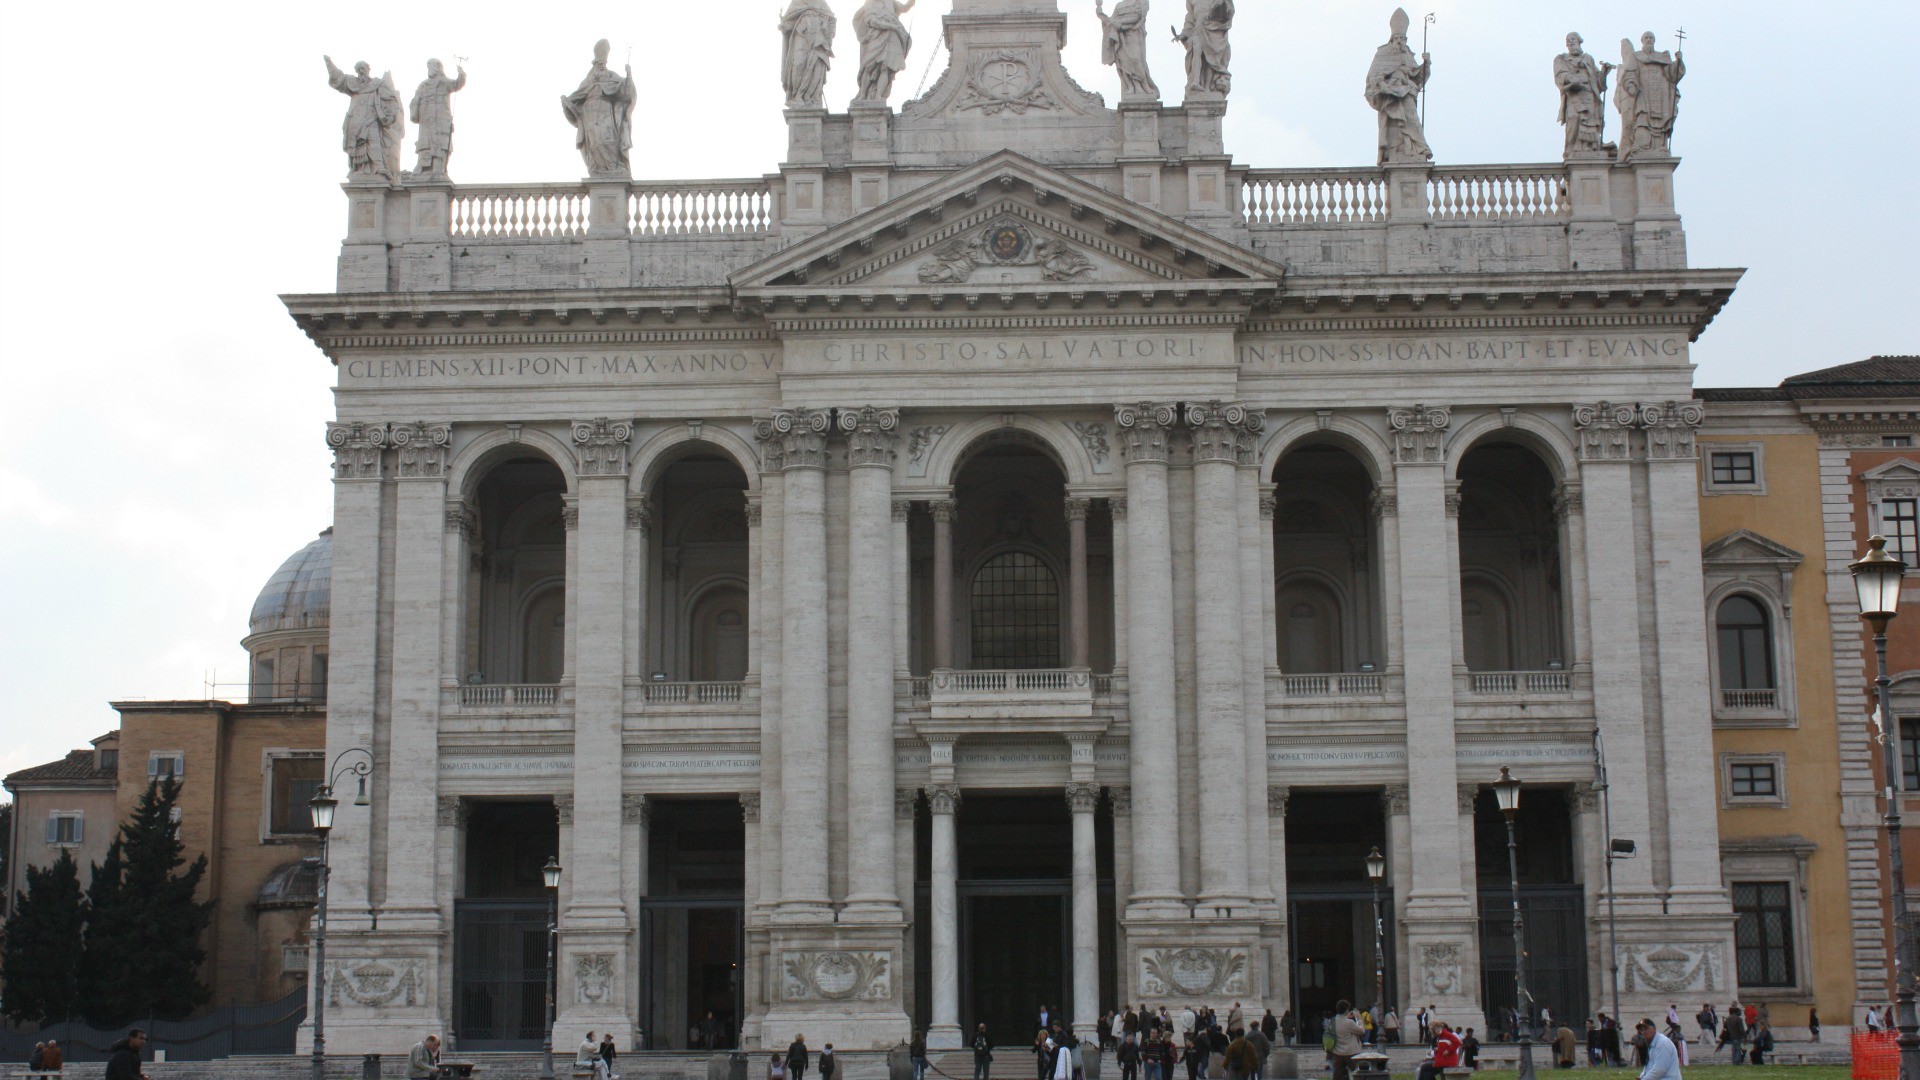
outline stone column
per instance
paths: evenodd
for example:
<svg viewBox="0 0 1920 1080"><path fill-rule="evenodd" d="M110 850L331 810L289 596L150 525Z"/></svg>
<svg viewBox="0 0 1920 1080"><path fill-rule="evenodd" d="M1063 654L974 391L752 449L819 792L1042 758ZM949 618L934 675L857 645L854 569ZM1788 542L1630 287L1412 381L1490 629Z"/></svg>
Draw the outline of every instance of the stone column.
<svg viewBox="0 0 1920 1080"><path fill-rule="evenodd" d="M780 438L783 483L781 712L780 717L780 762L782 802L781 872L782 894L780 920L794 922L831 922L828 885L829 768L826 525L825 513L826 449L830 418L828 412L782 410L763 423Z"/></svg>
<svg viewBox="0 0 1920 1080"><path fill-rule="evenodd" d="M652 510L649 496L629 493L625 513L626 536L625 555L628 594L623 601L626 637L623 660L626 677L644 679L650 674L644 659L647 651L647 631L646 612L649 588L648 560ZM757 500L750 502L747 513L750 526L749 545L749 627L757 626L754 617L759 581L757 566L758 554L751 531L757 525L759 506ZM753 650L753 637L749 635L749 678L754 678L757 672Z"/></svg>
<svg viewBox="0 0 1920 1080"><path fill-rule="evenodd" d="M1246 772L1245 809L1248 887L1257 904L1272 905L1276 897L1270 890L1270 849L1267 789L1269 778L1267 737L1266 664L1265 642L1270 623L1266 616L1273 592L1264 583L1273 566L1273 548L1262 544L1261 498L1258 465L1258 434L1264 427L1264 413L1249 412L1245 424L1235 433L1236 459L1234 510L1238 531L1236 546L1239 559L1240 582L1238 643L1245 743L1242 758Z"/></svg>
<svg viewBox="0 0 1920 1080"><path fill-rule="evenodd" d="M957 512L957 505L952 499L940 499L930 503L934 527L933 604L934 609L933 646L931 669L952 668L954 664L953 641L953 570L952 525Z"/></svg>
<svg viewBox="0 0 1920 1080"><path fill-rule="evenodd" d="M959 787L949 782L928 788L931 816L930 887L933 1014L928 1036L929 1046L946 1049L957 1048L962 1044L958 1016L957 893L957 857L955 831L955 814L960 797ZM952 744L943 744L950 763ZM942 747L935 746L936 757Z"/></svg>
<svg viewBox="0 0 1920 1080"><path fill-rule="evenodd" d="M640 994L643 938L638 913L639 905L649 893L648 862L650 813L646 794L631 793L621 795L622 872L623 896L632 897L636 912L628 938L625 986L628 1000L633 1003L634 1032L649 1030L652 1018L642 1012L645 1003ZM753 902L754 865L750 860L747 864L748 883L745 900L750 906ZM636 1040L626 1044L638 1050Z"/></svg>
<svg viewBox="0 0 1920 1080"><path fill-rule="evenodd" d="M745 499L744 513L747 525L748 577L748 624L746 682L757 686L762 684L763 642L763 623L766 611L764 596L765 584L762 525L764 512L762 495L750 494Z"/></svg>
<svg viewBox="0 0 1920 1080"><path fill-rule="evenodd" d="M893 559L893 661L896 680L905 680L911 676L912 595L910 526L911 500L897 499L891 502Z"/></svg>
<svg viewBox="0 0 1920 1080"><path fill-rule="evenodd" d="M783 702L781 665L784 648L784 578L781 554L784 550L784 478L780 468L783 457L779 436L768 427L764 430L755 425L761 453L761 527L757 530L760 554L760 597L755 609L760 615L753 628L760 643L761 673L760 782L763 804L761 839L761 911L764 922L783 897L781 846L784 791L778 766L783 759L780 727ZM754 507L749 503L750 521Z"/></svg>
<svg viewBox="0 0 1920 1080"><path fill-rule="evenodd" d="M441 930L435 880L420 869L435 865L435 832L422 826L436 817L442 654L444 519L451 428L444 424L402 423L390 426L389 439L395 450L398 489L395 510L394 572L391 581L393 626L390 729L387 768L386 890L379 914L387 929L431 931Z"/></svg>
<svg viewBox="0 0 1920 1080"><path fill-rule="evenodd" d="M1242 652L1241 540L1237 512L1237 433L1248 417L1242 406L1214 402L1188 406L1187 421L1191 429L1194 481L1194 520L1196 675L1199 722L1200 897L1204 903L1227 907L1247 905L1247 739L1244 715L1245 692Z"/></svg>
<svg viewBox="0 0 1920 1080"><path fill-rule="evenodd" d="M1111 521L1113 604L1112 620L1114 675L1124 677L1128 670L1130 609L1128 591L1129 565L1127 557L1127 500L1123 495L1108 498ZM1122 683L1122 678L1116 678L1116 684Z"/></svg>
<svg viewBox="0 0 1920 1080"><path fill-rule="evenodd" d="M1396 510L1393 516L1400 592L1401 657L1404 668L1407 723L1406 849L1395 865L1408 867L1406 890L1396 895L1409 960L1407 981L1412 993L1440 1007L1443 1015L1468 1017L1472 1026L1483 1027L1478 982L1478 918L1461 860L1455 806L1458 782L1454 706L1455 628L1458 624L1457 581L1446 475L1446 431L1451 419L1448 408L1419 405L1388 410L1393 443Z"/></svg>
<svg viewBox="0 0 1920 1080"><path fill-rule="evenodd" d="M764 954L754 948L743 948L742 981L745 1017L741 1021L740 1044L743 1048L761 1043L760 1028L767 1006L763 991L765 984ZM759 897L760 887L759 859L762 800L759 791L747 791L738 794L744 829L743 852L744 871L743 900L747 910L751 910Z"/></svg>
<svg viewBox="0 0 1920 1080"><path fill-rule="evenodd" d="M1270 969L1271 991L1269 998L1286 996L1291 985L1290 934L1284 929L1291 921L1287 882L1286 851L1286 815L1291 788L1281 785L1267 786L1265 815L1268 820L1268 881L1276 906L1276 916L1282 925L1282 931L1276 935L1275 955Z"/></svg>
<svg viewBox="0 0 1920 1080"><path fill-rule="evenodd" d="M388 433L386 424L328 423L325 440L334 454L333 594L339 606L329 632L329 721L325 728L329 762L352 746L373 751L379 616L382 602L379 594L382 517L381 484ZM372 865L371 812L359 810L343 799L340 824L330 839L329 930L336 933L369 926ZM372 789L376 800L384 800L385 783L377 782ZM383 768L380 781L393 775Z"/></svg>
<svg viewBox="0 0 1920 1080"><path fill-rule="evenodd" d="M1383 851L1388 860L1387 877L1382 890L1383 913L1391 916L1393 932L1386 945L1390 952L1408 957L1408 927L1406 922L1409 892L1414 888L1413 879L1412 827L1409 819L1410 803L1408 787L1402 785L1387 785L1382 792L1381 807L1385 821L1387 842ZM1390 964L1396 971L1393 996L1401 1003L1403 1013L1409 1005L1416 1009L1421 1004L1437 1004L1437 1002L1414 1002L1419 995L1409 984L1411 963ZM1370 957L1362 962L1362 970L1371 965ZM1470 845L1472 841L1470 832L1466 841Z"/></svg>
<svg viewBox="0 0 1920 1080"><path fill-rule="evenodd" d="M1071 1015L1075 1031L1092 1031L1098 1022L1099 1006L1098 891L1096 876L1095 812L1099 798L1099 787L1093 784L1076 782L1066 785L1065 796L1071 813L1072 827L1071 910L1071 981L1073 1000Z"/></svg>
<svg viewBox="0 0 1920 1080"><path fill-rule="evenodd" d="M893 811L894 771L894 584L891 486L898 413L869 407L839 412L839 425L848 436L850 473L847 592L848 596L847 699L849 894L842 921L898 923L900 916L893 883L894 851Z"/></svg>
<svg viewBox="0 0 1920 1080"><path fill-rule="evenodd" d="M1071 648L1069 667L1089 668L1089 643L1088 580L1086 522L1091 500L1084 498L1070 497L1065 500L1065 511L1069 533L1070 640Z"/></svg>
<svg viewBox="0 0 1920 1080"><path fill-rule="evenodd" d="M1108 788L1113 825L1112 829L1114 894L1119 904L1123 906L1133 890L1132 825L1132 792L1129 786L1121 785ZM1134 997L1128 977L1127 925L1123 922L1116 929L1116 955L1121 961L1116 964L1114 989L1117 1001L1126 1001Z"/></svg>
<svg viewBox="0 0 1920 1080"><path fill-rule="evenodd" d="M1135 892L1129 899L1130 912L1147 917L1177 917L1186 913L1179 886L1176 787L1169 776L1177 755L1173 691L1171 538L1168 499L1169 434L1177 415L1172 404L1148 404L1116 408L1116 436L1127 458L1126 557L1131 785L1134 799L1133 834Z"/></svg>
<svg viewBox="0 0 1920 1080"><path fill-rule="evenodd" d="M894 823L896 860L893 877L903 922L911 926L918 914L915 909L915 830L919 790L904 787L894 792ZM899 977L904 1010L910 1017L914 1012L917 965L928 962L929 958L916 955L915 949L902 949Z"/></svg>
<svg viewBox="0 0 1920 1080"><path fill-rule="evenodd" d="M1639 577L1640 540L1633 520L1632 443L1636 406L1604 403L1574 406L1573 417L1577 433L1585 537L1588 610L1592 656L1594 710L1607 750L1614 835L1651 842L1652 813L1647 776L1646 679L1641 648L1640 617L1649 590ZM1654 912L1652 857L1621 861L1614 870L1622 910ZM1698 552L1690 556L1697 566Z"/></svg>

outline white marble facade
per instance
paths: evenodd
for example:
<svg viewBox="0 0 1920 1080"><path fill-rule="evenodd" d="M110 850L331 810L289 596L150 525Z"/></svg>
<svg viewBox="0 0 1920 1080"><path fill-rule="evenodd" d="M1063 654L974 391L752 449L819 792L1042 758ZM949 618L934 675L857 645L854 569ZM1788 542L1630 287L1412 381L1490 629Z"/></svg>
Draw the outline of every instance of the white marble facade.
<svg viewBox="0 0 1920 1080"><path fill-rule="evenodd" d="M767 178L691 184L595 179L534 190L355 178L336 293L285 297L294 318L338 366L329 750L366 745L383 764L372 808L343 808L333 838L328 1049L397 1051L456 1018L453 924L473 805L508 798L551 800L560 822L560 1033L643 1027L640 897L647 896L650 805L681 796L738 799L744 822L743 1038L869 1048L904 1039L911 1018L957 1046L962 1018L956 839L973 796L1053 791L1071 815L1069 994L1076 1022L1117 1001L1290 1007L1286 816L1291 792L1354 790L1378 796L1391 872L1395 998L1484 1029L1471 798L1501 767L1569 794L1595 1001L1607 979L1592 734L1602 730L1611 759L1613 832L1642 846L1617 868L1623 1004L1631 1014L1728 992L1733 947L1715 828L1688 348L1732 293L1739 271L1688 268L1668 157L1483 167L1406 164L1338 170L1249 169L1220 144L1223 95L1104 105L1059 64L1066 19L1049 0L959 0L946 23L952 70L904 107L790 108L786 162ZM1028 669L976 663L967 576L992 531L1023 536L1058 588L1057 655ZM1095 815L1111 831L1114 928L1098 925ZM1352 624L1318 638L1316 596ZM981 94L1010 84L1024 107L982 108Z"/></svg>

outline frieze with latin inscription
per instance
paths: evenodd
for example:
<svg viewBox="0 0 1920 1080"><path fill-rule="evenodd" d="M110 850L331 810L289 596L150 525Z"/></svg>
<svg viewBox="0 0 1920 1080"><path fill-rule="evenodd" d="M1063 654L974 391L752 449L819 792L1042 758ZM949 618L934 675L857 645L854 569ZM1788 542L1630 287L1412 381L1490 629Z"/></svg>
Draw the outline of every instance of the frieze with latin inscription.
<svg viewBox="0 0 1920 1080"><path fill-rule="evenodd" d="M1350 368L1355 366L1437 368L1459 365L1478 367L1522 367L1639 364L1656 365L1687 362L1687 344L1684 334L1577 335L1506 337L1465 334L1440 338L1363 338L1310 336L1244 339L1237 344L1238 365L1248 373L1294 371L1304 367Z"/></svg>
<svg viewBox="0 0 1920 1080"><path fill-rule="evenodd" d="M476 386L663 385L708 386L772 381L782 369L779 351L760 348L675 352L562 353L512 353L493 356L403 356L344 359L339 366L339 383L346 388L472 387Z"/></svg>

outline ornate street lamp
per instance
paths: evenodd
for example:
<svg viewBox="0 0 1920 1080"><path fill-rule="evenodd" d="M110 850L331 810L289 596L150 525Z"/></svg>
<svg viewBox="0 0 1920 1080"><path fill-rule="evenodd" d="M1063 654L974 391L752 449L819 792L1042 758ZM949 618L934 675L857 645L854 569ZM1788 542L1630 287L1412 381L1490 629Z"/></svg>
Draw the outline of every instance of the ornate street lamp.
<svg viewBox="0 0 1920 1080"><path fill-rule="evenodd" d="M312 926L313 945L308 984L313 988L313 1042L310 1066L311 1080L324 1080L324 1029L326 996L325 939L328 899L330 835L339 801L333 795L334 786L343 774L354 775L358 784L353 804L357 806L369 806L367 783L374 761L371 752L361 747L349 747L336 756L329 767L327 781L309 802L312 825L321 842L321 853L317 859L318 876L315 914ZM342 761L353 754L361 758L342 767Z"/></svg>
<svg viewBox="0 0 1920 1080"><path fill-rule="evenodd" d="M1366 871L1371 885L1375 944L1376 1008L1380 1010L1375 1018L1383 1023L1386 1006L1384 956L1384 927L1381 904L1380 887L1385 871L1386 860L1376 845L1365 858Z"/></svg>
<svg viewBox="0 0 1920 1080"><path fill-rule="evenodd" d="M1513 939L1515 958L1516 992L1515 1024L1519 1053L1519 1068L1516 1080L1534 1080L1531 1029L1531 1001L1526 982L1526 958L1523 923L1518 889L1516 818L1522 783L1512 776L1508 767L1503 766L1493 787L1499 809L1504 816L1507 828Z"/></svg>
<svg viewBox="0 0 1920 1080"><path fill-rule="evenodd" d="M1876 660L1875 695L1885 783L1884 794L1892 918L1895 930L1895 1003L1901 1080L1920 1080L1920 1020L1916 1019L1915 976L1916 955L1913 929L1908 918L1901 839L1902 819L1899 800L1903 779L1900 757L1900 732L1889 708L1886 626L1897 615L1905 563L1887 554L1883 536L1869 537L1869 551L1848 567L1855 583L1861 615L1872 628Z"/></svg>
<svg viewBox="0 0 1920 1080"><path fill-rule="evenodd" d="M554 1080L552 1055L553 1049L552 1033L554 1024L557 928L557 897L563 869L557 861L557 856L552 856L542 868L543 881L549 895L550 906L547 933L546 979L545 1008L543 1012L543 1061L541 1080Z"/></svg>

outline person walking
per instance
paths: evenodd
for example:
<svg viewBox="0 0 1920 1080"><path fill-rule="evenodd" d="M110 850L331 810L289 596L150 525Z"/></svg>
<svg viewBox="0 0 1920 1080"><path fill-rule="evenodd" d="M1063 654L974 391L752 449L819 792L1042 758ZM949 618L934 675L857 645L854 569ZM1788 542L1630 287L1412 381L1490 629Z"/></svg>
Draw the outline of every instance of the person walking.
<svg viewBox="0 0 1920 1080"><path fill-rule="evenodd" d="M1187 1033L1181 1051L1185 1063L1188 1080L1203 1080L1206 1076L1207 1052L1194 1033Z"/></svg>
<svg viewBox="0 0 1920 1080"><path fill-rule="evenodd" d="M1808 1026L1810 1034L1810 1042L1820 1042L1820 1022L1816 1008L1809 1008Z"/></svg>
<svg viewBox="0 0 1920 1080"><path fill-rule="evenodd" d="M1278 1023L1278 1028L1285 1045L1294 1045L1299 1026L1291 1008L1283 1011Z"/></svg>
<svg viewBox="0 0 1920 1080"><path fill-rule="evenodd" d="M1700 1040L1703 1046L1716 1035L1719 1025L1717 1015L1710 1003L1703 1003L1702 1008L1695 1018L1701 1033Z"/></svg>
<svg viewBox="0 0 1920 1080"><path fill-rule="evenodd" d="M1877 1007L1870 1005L1866 1010L1863 1020L1869 1034L1877 1034L1880 1029L1880 1020Z"/></svg>
<svg viewBox="0 0 1920 1080"><path fill-rule="evenodd" d="M825 1042L818 1058L818 1069L820 1080L833 1080L837 1070L837 1063L834 1057L833 1043Z"/></svg>
<svg viewBox="0 0 1920 1080"><path fill-rule="evenodd" d="M1650 1019L1643 1019L1636 1026L1637 1033L1646 1043L1646 1062L1639 1075L1639 1080L1682 1080L1677 1050L1673 1042L1667 1037L1658 1032Z"/></svg>
<svg viewBox="0 0 1920 1080"><path fill-rule="evenodd" d="M913 1072L913 1080L923 1080L929 1068L927 1053L926 1033L924 1029L914 1031L912 1037L910 1045L910 1055Z"/></svg>
<svg viewBox="0 0 1920 1080"><path fill-rule="evenodd" d="M605 1066L607 1076L611 1078L615 1076L614 1069L617 1052L613 1034L609 1031L603 1034L599 1048L600 1056Z"/></svg>
<svg viewBox="0 0 1920 1080"><path fill-rule="evenodd" d="M1573 1030L1563 1021L1555 1032L1554 1041L1557 1068L1570 1069L1575 1067L1578 1041Z"/></svg>
<svg viewBox="0 0 1920 1080"><path fill-rule="evenodd" d="M1351 1004L1344 999L1336 1003L1335 1015L1332 1022L1333 1045L1331 1050L1332 1066L1332 1080L1350 1080L1353 1056L1361 1052L1364 1030L1355 1015Z"/></svg>
<svg viewBox="0 0 1920 1080"><path fill-rule="evenodd" d="M991 1071L992 1053L986 1023L978 1023L971 1045L973 1053L973 1080L989 1080Z"/></svg>
<svg viewBox="0 0 1920 1080"><path fill-rule="evenodd" d="M1252 1073L1252 1080L1262 1080L1265 1065L1273 1051L1273 1043L1261 1024L1255 1024L1250 1027L1245 1037L1251 1046L1255 1056L1255 1063ZM1272 1018L1270 1012L1267 1018Z"/></svg>
<svg viewBox="0 0 1920 1080"><path fill-rule="evenodd" d="M429 1033L411 1048L408 1057L407 1075L410 1080L428 1080L436 1075L440 1053L440 1041L436 1034ZM109 1076L113 1075L110 1067Z"/></svg>
<svg viewBox="0 0 1920 1080"><path fill-rule="evenodd" d="M124 1038L115 1042L110 1048L110 1056L105 1071L105 1080L150 1080L141 1068L141 1053L147 1041L146 1033L142 1029L132 1028ZM437 1048L438 1038L429 1034L428 1039Z"/></svg>
<svg viewBox="0 0 1920 1080"><path fill-rule="evenodd" d="M1736 1066L1742 1064L1747 1034L1747 1029L1743 1012L1736 1002L1729 1009L1722 1028L1722 1045L1730 1048L1731 1063Z"/></svg>
<svg viewBox="0 0 1920 1080"><path fill-rule="evenodd" d="M1043 1027L1037 1030L1033 1043L1033 1050L1037 1064L1036 1080L1047 1080L1051 1072L1053 1044L1048 1029Z"/></svg>
<svg viewBox="0 0 1920 1080"><path fill-rule="evenodd" d="M810 1065L810 1055L803 1033L797 1035L787 1050L786 1065L788 1080L803 1080Z"/></svg>
<svg viewBox="0 0 1920 1080"><path fill-rule="evenodd" d="M1259 1058L1246 1036L1242 1034L1231 1039L1223 1055L1226 1080L1252 1080L1258 1070Z"/></svg>
<svg viewBox="0 0 1920 1080"><path fill-rule="evenodd" d="M1145 1080L1174 1080L1173 1069L1176 1062L1175 1050L1164 1030L1156 1028L1152 1032L1143 1052Z"/></svg>
<svg viewBox="0 0 1920 1080"><path fill-rule="evenodd" d="M1132 1035L1123 1033L1115 1053L1121 1073L1121 1080L1137 1080L1141 1056L1139 1047Z"/></svg>
<svg viewBox="0 0 1920 1080"><path fill-rule="evenodd" d="M770 1055L770 1060L767 1075L767 1080L787 1080L787 1070L784 1055L776 1051Z"/></svg>
<svg viewBox="0 0 1920 1080"><path fill-rule="evenodd" d="M1475 1029L1468 1027L1461 1044L1462 1048L1463 1065L1469 1071L1478 1070L1478 1057L1481 1045L1475 1034Z"/></svg>

